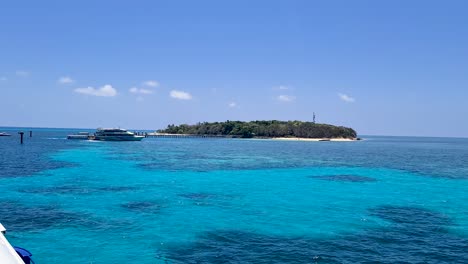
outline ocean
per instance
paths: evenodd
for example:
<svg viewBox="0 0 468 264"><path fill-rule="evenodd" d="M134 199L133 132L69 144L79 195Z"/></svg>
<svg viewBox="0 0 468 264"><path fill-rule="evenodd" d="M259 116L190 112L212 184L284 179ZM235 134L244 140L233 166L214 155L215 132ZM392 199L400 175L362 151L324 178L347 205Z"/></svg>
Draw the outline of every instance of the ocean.
<svg viewBox="0 0 468 264"><path fill-rule="evenodd" d="M270 263L468 263L468 139L442 138L362 136L364 140L353 142L320 142L203 138L172 139L148 138L140 142L102 142L65 140L68 129L33 129L33 138L26 132L23 146L19 144L18 128L0 128L14 135L10 137L0 137L0 221L7 229L7 237L12 244L29 249L37 263Z"/></svg>

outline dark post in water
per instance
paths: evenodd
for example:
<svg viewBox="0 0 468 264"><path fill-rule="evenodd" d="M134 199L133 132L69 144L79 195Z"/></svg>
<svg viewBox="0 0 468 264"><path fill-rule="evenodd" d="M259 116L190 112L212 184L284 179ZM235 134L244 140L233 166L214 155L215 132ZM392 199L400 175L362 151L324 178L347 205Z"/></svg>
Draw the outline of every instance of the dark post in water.
<svg viewBox="0 0 468 264"><path fill-rule="evenodd" d="M24 132L19 132L20 136L20 143L23 144L23 138Z"/></svg>
<svg viewBox="0 0 468 264"><path fill-rule="evenodd" d="M29 131L29 136L32 137L32 131Z"/></svg>

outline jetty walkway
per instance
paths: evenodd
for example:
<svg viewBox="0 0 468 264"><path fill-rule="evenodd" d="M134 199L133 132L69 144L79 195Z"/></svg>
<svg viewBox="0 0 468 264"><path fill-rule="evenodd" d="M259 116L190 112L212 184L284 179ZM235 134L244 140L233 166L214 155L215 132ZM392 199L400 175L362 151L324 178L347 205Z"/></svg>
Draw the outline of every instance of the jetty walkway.
<svg viewBox="0 0 468 264"><path fill-rule="evenodd" d="M221 135L203 135L183 134L177 134L157 133L144 133L145 137L150 138L226 138L225 136Z"/></svg>

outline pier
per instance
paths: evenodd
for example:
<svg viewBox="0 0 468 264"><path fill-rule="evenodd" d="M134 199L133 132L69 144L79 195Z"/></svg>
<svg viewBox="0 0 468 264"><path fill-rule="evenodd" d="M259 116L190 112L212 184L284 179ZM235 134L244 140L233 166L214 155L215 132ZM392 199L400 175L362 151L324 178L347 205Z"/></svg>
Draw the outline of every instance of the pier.
<svg viewBox="0 0 468 264"><path fill-rule="evenodd" d="M145 137L150 138L226 138L226 136L220 135L203 135L183 134L176 134L158 133L147 133L146 132Z"/></svg>

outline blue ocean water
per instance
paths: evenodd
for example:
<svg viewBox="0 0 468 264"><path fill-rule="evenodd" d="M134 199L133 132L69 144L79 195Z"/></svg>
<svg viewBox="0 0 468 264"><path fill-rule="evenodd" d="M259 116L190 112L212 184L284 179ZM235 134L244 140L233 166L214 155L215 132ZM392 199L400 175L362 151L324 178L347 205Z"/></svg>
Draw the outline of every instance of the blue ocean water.
<svg viewBox="0 0 468 264"><path fill-rule="evenodd" d="M102 142L65 140L65 135L73 131L54 129L34 129L32 139L26 135L24 144L20 146L16 128L0 128L15 134L11 137L0 137L0 221L8 230L7 236L13 244L27 248L33 253L36 263L364 263L468 263L468 139L400 137L367 137L361 142L314 142L226 139L145 139L141 142Z"/></svg>

